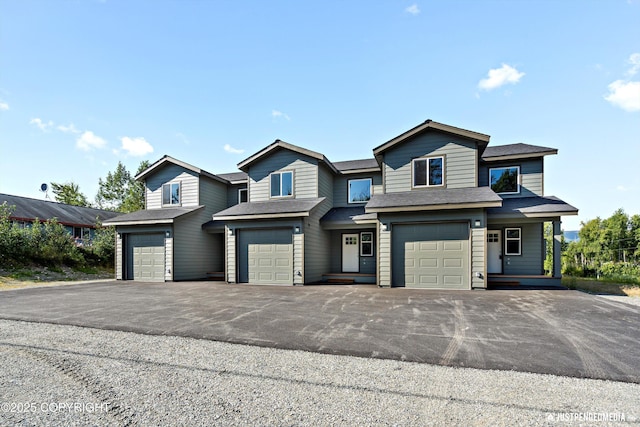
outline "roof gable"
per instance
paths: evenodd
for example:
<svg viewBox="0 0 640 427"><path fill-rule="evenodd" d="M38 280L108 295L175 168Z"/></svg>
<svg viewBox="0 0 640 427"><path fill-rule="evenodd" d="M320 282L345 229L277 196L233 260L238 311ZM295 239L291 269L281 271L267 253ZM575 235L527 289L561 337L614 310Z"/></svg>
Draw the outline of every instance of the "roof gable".
<svg viewBox="0 0 640 427"><path fill-rule="evenodd" d="M211 179L227 184L230 182L223 178L187 163L179 160L167 155L165 155L148 168L135 176L135 180L142 180L161 169L168 164L173 164L193 172L201 176L205 176Z"/></svg>
<svg viewBox="0 0 640 427"><path fill-rule="evenodd" d="M238 164L238 168L246 173L249 167L256 162L270 155L279 150L284 149L310 157L326 164L334 173L338 173L337 169L323 154L297 146L277 139L275 142L239 163Z"/></svg>
<svg viewBox="0 0 640 427"><path fill-rule="evenodd" d="M450 134L475 141L482 152L489 142L490 136L480 133L436 122L429 119L417 126L411 129L375 148L373 151L375 157L378 162L381 162L381 155L386 151L397 145L405 142L418 135L431 130L434 130Z"/></svg>

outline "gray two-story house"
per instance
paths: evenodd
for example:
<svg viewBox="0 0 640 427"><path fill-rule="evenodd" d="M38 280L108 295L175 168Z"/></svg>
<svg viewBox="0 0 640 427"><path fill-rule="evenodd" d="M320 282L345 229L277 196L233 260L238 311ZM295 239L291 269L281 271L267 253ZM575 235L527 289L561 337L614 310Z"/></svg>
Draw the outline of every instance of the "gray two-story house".
<svg viewBox="0 0 640 427"><path fill-rule="evenodd" d="M408 287L450 289L486 288L490 281L538 285L558 285L560 277L560 220L563 215L577 215L577 209L557 198L544 195L544 156L558 154L556 149L522 144L488 147L490 136L429 120L373 149L372 158L334 163L320 153L278 140L238 164L240 172L213 174L166 156L136 177L146 186L146 210L114 218L106 224L118 227L116 278L161 281L217 278L232 283L299 285L310 283L369 283L384 287ZM546 251L543 229L546 222L554 226L554 266L550 276L543 271Z"/></svg>

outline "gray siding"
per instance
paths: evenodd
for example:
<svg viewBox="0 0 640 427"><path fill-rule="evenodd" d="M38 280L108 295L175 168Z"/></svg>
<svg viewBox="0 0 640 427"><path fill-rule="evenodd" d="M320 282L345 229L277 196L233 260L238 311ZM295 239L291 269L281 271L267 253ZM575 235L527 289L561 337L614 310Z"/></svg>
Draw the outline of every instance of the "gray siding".
<svg viewBox="0 0 640 427"><path fill-rule="evenodd" d="M511 195L507 194L501 195L503 198L518 197L544 196L544 187L543 158L538 158L527 160L517 160L501 162L483 163L479 169L479 186L489 186L489 169L494 168L520 166L520 176L521 184L520 193Z"/></svg>
<svg viewBox="0 0 640 427"><path fill-rule="evenodd" d="M372 178L372 194L378 193L382 194L382 178L381 173L377 173L364 173L360 174L338 175L334 177L334 192L333 190L334 207L346 207L362 205L366 203L358 204L348 204L348 181L352 179L361 179Z"/></svg>
<svg viewBox="0 0 640 427"><path fill-rule="evenodd" d="M374 227L373 229L356 229L334 230L331 232L330 259L330 273L342 273L342 234L359 234L364 231L373 233L373 240L374 252L373 256L360 256L359 269L359 274L376 274L376 264L377 246L376 231Z"/></svg>
<svg viewBox="0 0 640 427"><path fill-rule="evenodd" d="M239 184L241 185L231 185L227 186L227 207L230 207L235 205L239 203L238 195L239 191L238 190L242 188L246 189L248 185L244 184Z"/></svg>
<svg viewBox="0 0 640 427"><path fill-rule="evenodd" d="M146 181L146 209L157 209L162 207L162 185L168 183L181 182L181 206L196 206L200 204L199 197L199 176L193 172L176 165L169 164L150 176Z"/></svg>
<svg viewBox="0 0 640 427"><path fill-rule="evenodd" d="M270 174L273 172L284 171L293 171L293 189L295 198L314 198L318 197L318 165L315 159L287 150L282 149L261 160L250 166L249 173L249 187L250 191L249 198L251 202L270 200Z"/></svg>
<svg viewBox="0 0 640 427"><path fill-rule="evenodd" d="M331 233L322 229L320 225L320 218L330 210L332 206L330 201L325 200L321 205L315 208L309 217L304 220L304 276L304 282L308 283L321 281L322 274L330 272L330 262L332 254L330 250L331 240Z"/></svg>
<svg viewBox="0 0 640 427"><path fill-rule="evenodd" d="M502 229L503 242L502 243L504 252L505 237L504 228L509 228L518 227L522 229L522 242L521 251L522 255L518 256L508 255L503 255L503 275L544 275L543 232L543 223L528 223L526 224L519 224L499 225L493 224L488 227L491 229Z"/></svg>
<svg viewBox="0 0 640 427"><path fill-rule="evenodd" d="M411 161L415 158L427 156L444 156L445 170L445 184L447 188L454 188L473 187L477 186L477 148L475 143L450 135L438 132L427 132L401 144L391 149L385 153L383 167L385 183L385 193L411 191L412 179Z"/></svg>
<svg viewBox="0 0 640 427"><path fill-rule="evenodd" d="M332 171L328 167L324 165L319 165L317 169L318 173L318 197L325 197L330 204L334 204L334 175Z"/></svg>

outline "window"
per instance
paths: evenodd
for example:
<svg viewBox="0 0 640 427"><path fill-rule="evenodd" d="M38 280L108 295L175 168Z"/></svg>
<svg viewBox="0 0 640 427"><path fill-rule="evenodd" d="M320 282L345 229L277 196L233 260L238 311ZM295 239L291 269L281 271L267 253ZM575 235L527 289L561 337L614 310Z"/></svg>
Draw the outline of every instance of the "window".
<svg viewBox="0 0 640 427"><path fill-rule="evenodd" d="M180 205L180 183L171 183L169 184L164 184L162 188L162 205Z"/></svg>
<svg viewBox="0 0 640 427"><path fill-rule="evenodd" d="M348 181L348 203L363 203L369 201L371 196L371 192L372 180L368 178L366 179L354 179Z"/></svg>
<svg viewBox="0 0 640 427"><path fill-rule="evenodd" d="M444 165L444 157L436 157L432 158L421 158L412 160L413 176L413 187L415 188L433 186L440 186L444 185L443 175Z"/></svg>
<svg viewBox="0 0 640 427"><path fill-rule="evenodd" d="M492 190L499 194L516 194L520 192L519 183L519 177L520 169L517 165L513 167L495 168L490 169L489 174L490 180L489 184Z"/></svg>
<svg viewBox="0 0 640 427"><path fill-rule="evenodd" d="M505 255L521 255L521 228L505 228Z"/></svg>
<svg viewBox="0 0 640 427"><path fill-rule="evenodd" d="M361 232L360 235L361 246L360 247L360 256L373 256L373 232Z"/></svg>
<svg viewBox="0 0 640 427"><path fill-rule="evenodd" d="M246 188L244 188L238 190L238 203L246 203L248 200L248 193Z"/></svg>
<svg viewBox="0 0 640 427"><path fill-rule="evenodd" d="M271 197L287 197L293 195L293 172L281 172L277 173L272 173L270 177L271 179Z"/></svg>

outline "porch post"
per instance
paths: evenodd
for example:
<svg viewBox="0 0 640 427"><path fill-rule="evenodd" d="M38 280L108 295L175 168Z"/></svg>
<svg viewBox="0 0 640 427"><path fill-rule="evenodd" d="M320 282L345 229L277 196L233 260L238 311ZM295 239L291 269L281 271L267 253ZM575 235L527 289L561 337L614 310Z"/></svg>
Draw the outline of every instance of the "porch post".
<svg viewBox="0 0 640 427"><path fill-rule="evenodd" d="M553 244L553 277L560 278L561 276L561 220L553 221L553 237L554 235Z"/></svg>

